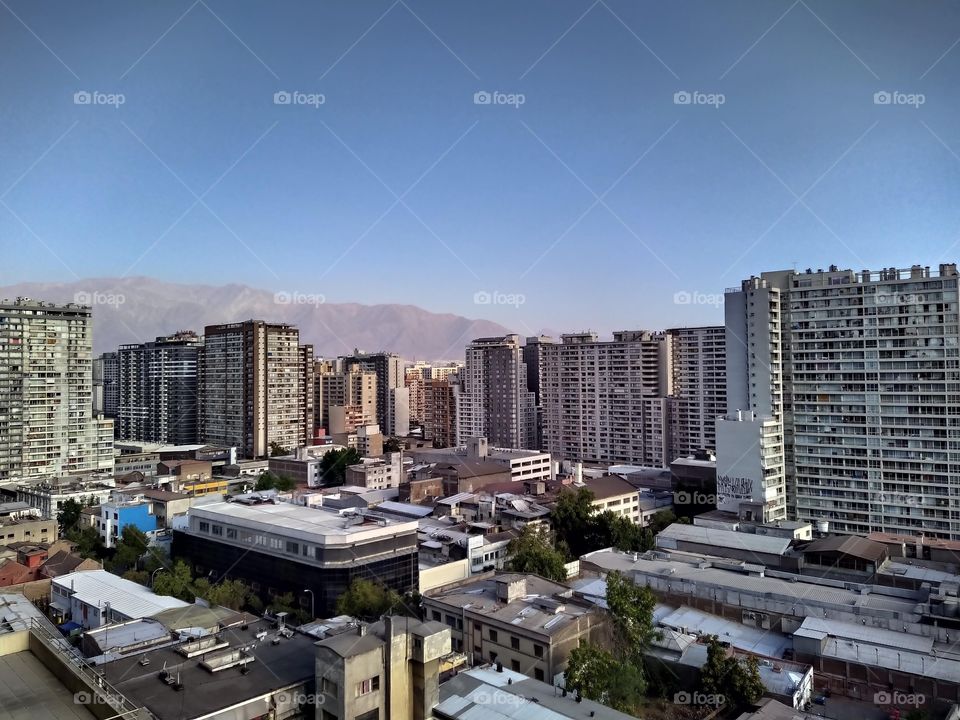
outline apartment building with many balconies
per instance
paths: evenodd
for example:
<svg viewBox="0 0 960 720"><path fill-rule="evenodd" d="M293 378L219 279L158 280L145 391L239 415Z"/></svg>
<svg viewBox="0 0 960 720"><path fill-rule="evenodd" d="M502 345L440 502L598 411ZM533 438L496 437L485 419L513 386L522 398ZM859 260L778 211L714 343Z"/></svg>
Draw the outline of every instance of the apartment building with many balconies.
<svg viewBox="0 0 960 720"><path fill-rule="evenodd" d="M716 446L716 419L726 413L726 335L724 325L669 329L665 332L670 337L671 373L669 412L670 430L670 461L680 457L686 457L706 449L714 450Z"/></svg>
<svg viewBox="0 0 960 720"><path fill-rule="evenodd" d="M104 471L113 470L113 421L99 418L93 414L92 339L92 315L89 307L72 304L58 305L19 298L13 301L0 300L0 481L54 477L68 474Z"/></svg>
<svg viewBox="0 0 960 720"><path fill-rule="evenodd" d="M296 327L284 324L271 324L257 319L244 322L206 327L200 364L200 433L202 441L227 447L236 446L245 457L264 457L269 453L271 442L289 449L310 443L313 428L308 427L304 361L308 354L299 344L299 333Z"/></svg>
<svg viewBox="0 0 960 720"><path fill-rule="evenodd" d="M783 457L786 515L834 532L864 534L875 532L930 535L953 540L960 539L960 401L960 317L958 313L958 276L955 264L941 264L936 271L924 266L856 272L832 267L825 271L764 273L743 283L741 290L727 293L728 410L750 409L760 421L779 424L769 442L751 446L724 443L718 426L718 493L729 462L750 449L764 458L753 462L755 471L778 473L769 460ZM769 475L732 474L733 483L769 481Z"/></svg>

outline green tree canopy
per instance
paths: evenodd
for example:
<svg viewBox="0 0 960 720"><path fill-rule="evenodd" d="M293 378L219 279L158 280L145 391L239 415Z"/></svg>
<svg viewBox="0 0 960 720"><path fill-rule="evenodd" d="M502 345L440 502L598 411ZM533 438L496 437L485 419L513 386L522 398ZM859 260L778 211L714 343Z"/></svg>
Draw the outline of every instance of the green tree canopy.
<svg viewBox="0 0 960 720"><path fill-rule="evenodd" d="M107 551L100 535L95 528L91 527L80 528L76 526L65 533L66 538L75 544L75 552L82 557L88 559L101 560L106 556Z"/></svg>
<svg viewBox="0 0 960 720"><path fill-rule="evenodd" d="M71 498L61 503L57 515L57 521L61 534L64 534L76 527L80 518L80 514L84 506L76 500Z"/></svg>
<svg viewBox="0 0 960 720"><path fill-rule="evenodd" d="M157 572L154 578L153 587L154 592L160 595L166 595L175 597L186 602L193 602L195 598L193 589L194 580L189 566L181 560L176 560L170 569L161 570Z"/></svg>
<svg viewBox="0 0 960 720"><path fill-rule="evenodd" d="M653 613L656 603L656 598L650 588L638 585L617 570L608 574L606 581L606 599L614 630L614 645L619 659L630 660L642 667L643 652L659 634L654 626Z"/></svg>
<svg viewBox="0 0 960 720"><path fill-rule="evenodd" d="M755 705L765 691L759 672L759 662L756 657L751 656L742 660L731 654L715 635L708 638L707 660L700 671L700 683L702 691L706 694L723 696L727 705L737 709L742 709Z"/></svg>
<svg viewBox="0 0 960 720"><path fill-rule="evenodd" d="M269 444L270 454L271 457L274 457L288 455L292 452L290 450L284 447L275 441L271 441Z"/></svg>
<svg viewBox="0 0 960 720"><path fill-rule="evenodd" d="M334 487L343 485L345 481L346 470L348 466L360 463L362 455L354 448L329 450L321 459L320 467L322 484L327 487Z"/></svg>
<svg viewBox="0 0 960 720"><path fill-rule="evenodd" d="M554 548L548 532L538 527L531 525L526 525L518 537L510 541L507 551L509 559L508 564L508 569L515 572L533 573L558 582L566 581L567 576L563 554Z"/></svg>
<svg viewBox="0 0 960 720"><path fill-rule="evenodd" d="M338 598L336 608L338 614L344 614L366 620L374 620L387 613L401 604L401 598L395 591L375 582L357 577L351 584L347 591Z"/></svg>
<svg viewBox="0 0 960 720"><path fill-rule="evenodd" d="M145 533L132 525L125 525L116 544L112 558L108 562L108 569L115 573L120 574L130 569L135 569L140 558L147 553L148 545L148 539Z"/></svg>
<svg viewBox="0 0 960 720"><path fill-rule="evenodd" d="M268 470L260 474L254 487L254 491L276 490L280 492L290 492L296 488L296 482L290 478L285 476L275 474Z"/></svg>
<svg viewBox="0 0 960 720"><path fill-rule="evenodd" d="M398 452L402 450L404 446L401 440L395 437L388 437L383 444L383 453L392 452Z"/></svg>

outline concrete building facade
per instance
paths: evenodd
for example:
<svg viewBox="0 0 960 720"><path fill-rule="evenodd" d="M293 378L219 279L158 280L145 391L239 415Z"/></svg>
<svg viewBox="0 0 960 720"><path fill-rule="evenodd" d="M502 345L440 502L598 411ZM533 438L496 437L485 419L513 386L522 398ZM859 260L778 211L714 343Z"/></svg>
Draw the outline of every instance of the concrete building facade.
<svg viewBox="0 0 960 720"><path fill-rule="evenodd" d="M93 413L92 344L92 315L89 307L72 304L57 305L20 298L13 301L0 300L0 481L30 479L86 472L113 471L113 421L96 417Z"/></svg>

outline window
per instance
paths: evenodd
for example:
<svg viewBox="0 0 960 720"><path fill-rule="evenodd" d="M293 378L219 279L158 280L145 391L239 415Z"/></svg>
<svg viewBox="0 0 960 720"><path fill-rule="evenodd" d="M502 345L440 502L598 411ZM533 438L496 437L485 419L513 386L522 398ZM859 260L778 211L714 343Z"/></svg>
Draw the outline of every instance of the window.
<svg viewBox="0 0 960 720"><path fill-rule="evenodd" d="M519 650L520 646L520 641L518 637L512 636L511 639L511 645L512 649L517 650Z"/></svg>
<svg viewBox="0 0 960 720"><path fill-rule="evenodd" d="M535 679L539 681L544 681L544 673L543 669L539 668L536 668L534 672L535 676Z"/></svg>
<svg viewBox="0 0 960 720"><path fill-rule="evenodd" d="M538 644L534 644L534 653L536 657L541 658L543 657L543 650L544 650L543 646Z"/></svg>
<svg viewBox="0 0 960 720"><path fill-rule="evenodd" d="M515 660L511 660L511 669L515 672L520 672L520 664L519 660L513 659Z"/></svg>
<svg viewBox="0 0 960 720"><path fill-rule="evenodd" d="M205 533L210 531L210 526L209 522L202 521L200 522L199 523L199 531L201 532L205 532Z"/></svg>
<svg viewBox="0 0 960 720"><path fill-rule="evenodd" d="M490 659L490 663L496 663L498 655L496 652L491 651L489 654Z"/></svg>
<svg viewBox="0 0 960 720"><path fill-rule="evenodd" d="M299 554L299 543L291 541L286 541L286 552L294 554Z"/></svg>
<svg viewBox="0 0 960 720"><path fill-rule="evenodd" d="M337 716L334 715L326 710L322 710L322 720L338 720Z"/></svg>
<svg viewBox="0 0 960 720"><path fill-rule="evenodd" d="M226 535L227 539L237 540L237 529L233 528L226 528Z"/></svg>
<svg viewBox="0 0 960 720"><path fill-rule="evenodd" d="M437 622L441 621L441 613L438 611L434 610L433 612L432 610L432 617L433 621L437 621Z"/></svg>
<svg viewBox="0 0 960 720"><path fill-rule="evenodd" d="M339 697L339 688L336 682L328 678L322 678L321 687L323 693L332 697Z"/></svg>
<svg viewBox="0 0 960 720"><path fill-rule="evenodd" d="M379 691L379 686L380 680L379 676L373 676L373 677L359 682L356 686L356 697L360 697L375 691Z"/></svg>
<svg viewBox="0 0 960 720"><path fill-rule="evenodd" d="M379 708L377 708L356 716L355 720L379 720Z"/></svg>
<svg viewBox="0 0 960 720"><path fill-rule="evenodd" d="M223 527L219 525L213 525L212 528L212 534L216 536L222 536L223 534Z"/></svg>
<svg viewBox="0 0 960 720"><path fill-rule="evenodd" d="M498 634L496 630L491 629L488 631L489 635L489 639L494 642L497 642L498 638Z"/></svg>

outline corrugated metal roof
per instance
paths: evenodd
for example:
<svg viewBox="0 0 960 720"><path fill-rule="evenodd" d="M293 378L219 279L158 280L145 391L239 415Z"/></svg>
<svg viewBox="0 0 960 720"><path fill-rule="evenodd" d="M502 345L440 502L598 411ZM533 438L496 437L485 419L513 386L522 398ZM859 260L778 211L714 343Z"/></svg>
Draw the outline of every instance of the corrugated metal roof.
<svg viewBox="0 0 960 720"><path fill-rule="evenodd" d="M784 538L717 529L702 526L673 523L657 535L657 545L661 547L670 547L669 541L684 542L721 547L758 553L781 555L785 553L791 542L790 538Z"/></svg>
<svg viewBox="0 0 960 720"><path fill-rule="evenodd" d="M132 619L148 617L167 609L189 607L189 604L169 596L156 595L148 588L103 570L93 570L71 573L54 578L51 582L68 590L81 602L96 607L102 607L109 602L112 611Z"/></svg>

